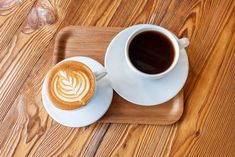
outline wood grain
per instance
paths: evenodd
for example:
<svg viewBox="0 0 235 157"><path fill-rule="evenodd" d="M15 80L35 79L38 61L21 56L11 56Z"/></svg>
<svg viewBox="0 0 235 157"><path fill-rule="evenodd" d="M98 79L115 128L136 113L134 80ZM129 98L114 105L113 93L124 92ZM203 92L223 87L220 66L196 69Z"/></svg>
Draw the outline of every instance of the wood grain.
<svg viewBox="0 0 235 157"><path fill-rule="evenodd" d="M36 1L36 0L27 1L17 0L1 0L0 3L0 32L1 36L0 41L0 50L6 49L9 44L12 40L13 36L15 35L22 25L22 24L27 17L27 15L30 11ZM1 51L1 56L3 56L2 52Z"/></svg>
<svg viewBox="0 0 235 157"><path fill-rule="evenodd" d="M53 63L54 65L62 60L66 58L77 56L85 56L90 57L98 61L103 64L106 51L108 45L111 41L114 36L124 28L112 27L89 27L73 26L69 26L64 28L60 31L56 37L54 49L53 54L54 52ZM104 123L118 123L141 124L156 124L167 125L172 124L179 120L183 112L184 105L183 96L183 90L173 98L167 102L161 105L145 107L141 106L135 105L125 100L118 95L114 91L114 94L111 105L106 113L99 122Z"/></svg>
<svg viewBox="0 0 235 157"><path fill-rule="evenodd" d="M235 53L235 15L235 0L193 0L189 1L165 0L135 0L131 1L125 0L82 0L41 0L27 1L1 0L0 11L0 113L0 156L101 156L231 156L235 156L235 81L234 77ZM167 28L180 37L185 36L189 37L191 42L187 50L190 62L190 72L185 88L185 111L180 121L173 125L166 126L154 125L103 124L95 124L85 128L77 129L64 127L53 121L47 114L41 103L40 94L42 80L52 64L52 55L55 36L60 29L68 25L97 26L108 26L125 27L139 23L148 23L157 24ZM55 23L44 23L35 29L28 24L28 16L33 8L40 7L50 10L57 17Z"/></svg>

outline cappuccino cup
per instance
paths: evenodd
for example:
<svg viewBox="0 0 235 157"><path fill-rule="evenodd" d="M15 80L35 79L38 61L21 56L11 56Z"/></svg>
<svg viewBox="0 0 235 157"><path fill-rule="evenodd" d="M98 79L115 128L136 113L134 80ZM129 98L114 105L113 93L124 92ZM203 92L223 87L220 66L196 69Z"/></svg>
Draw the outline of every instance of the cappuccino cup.
<svg viewBox="0 0 235 157"><path fill-rule="evenodd" d="M94 94L96 89L97 81L98 81L103 78L106 74L105 70L94 72L86 65L84 63L77 61L70 60L66 60L58 63L49 71L45 79L45 81L46 89L44 94L48 98L49 102L55 106L56 107L63 110L72 110L80 108L86 105L92 98Z"/></svg>

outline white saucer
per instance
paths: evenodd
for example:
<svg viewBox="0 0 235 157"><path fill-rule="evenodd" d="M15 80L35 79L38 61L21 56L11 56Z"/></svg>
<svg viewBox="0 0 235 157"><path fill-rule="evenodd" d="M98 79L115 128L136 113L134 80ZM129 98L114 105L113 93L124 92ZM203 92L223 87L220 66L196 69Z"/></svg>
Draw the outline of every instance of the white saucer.
<svg viewBox="0 0 235 157"><path fill-rule="evenodd" d="M107 77L106 77L97 82L97 86L95 94L87 105L79 109L69 111L63 110L60 109L51 104L49 99L44 95L45 89L45 81L43 84L42 90L41 95L42 93L42 100L45 108L48 113L54 120L63 125L71 127L81 127L89 125L93 123L102 117L108 109L111 103L113 95L113 89L111 88L107 79ZM91 68L92 71L98 71L103 69L104 68L101 64L94 60L90 58L84 57L72 57L65 60L72 60L79 61L87 65Z"/></svg>
<svg viewBox="0 0 235 157"><path fill-rule="evenodd" d="M128 28L122 31L113 39L108 47L105 58L105 67L108 73L107 77L109 78L112 87L120 96L129 101L135 104L146 106L157 105L165 102L176 96L178 92L182 89L186 81L188 74L188 65L189 67L188 58L185 49L181 50L179 59L177 64L173 70L163 78L159 79L152 79L141 78L131 71L126 62L125 57L125 44L130 34L132 34L134 30L143 27L148 27L153 28L156 26L145 24L137 25Z"/></svg>

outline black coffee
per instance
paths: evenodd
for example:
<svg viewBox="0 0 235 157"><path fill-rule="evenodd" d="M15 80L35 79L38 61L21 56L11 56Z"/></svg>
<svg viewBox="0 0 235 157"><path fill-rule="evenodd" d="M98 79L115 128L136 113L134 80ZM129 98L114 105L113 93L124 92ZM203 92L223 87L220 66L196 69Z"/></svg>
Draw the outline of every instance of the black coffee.
<svg viewBox="0 0 235 157"><path fill-rule="evenodd" d="M134 37L129 46L129 57L132 64L139 70L145 73L150 74L157 74L162 72L168 69L171 65L174 59L175 54L173 45L169 38L167 37L163 34L158 32L152 31L147 31L141 33Z"/></svg>

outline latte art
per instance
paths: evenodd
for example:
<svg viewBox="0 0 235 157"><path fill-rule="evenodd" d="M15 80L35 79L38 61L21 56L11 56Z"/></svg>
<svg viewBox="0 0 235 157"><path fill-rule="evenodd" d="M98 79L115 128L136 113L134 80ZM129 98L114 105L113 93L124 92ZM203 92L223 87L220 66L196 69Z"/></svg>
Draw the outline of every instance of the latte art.
<svg viewBox="0 0 235 157"><path fill-rule="evenodd" d="M88 77L85 73L81 72L77 72L73 71L70 73L69 73L65 71L59 71L55 78L53 83L54 91L56 96L63 101L68 102L81 101L84 96L86 95L89 90L90 86L89 78Z"/></svg>
<svg viewBox="0 0 235 157"><path fill-rule="evenodd" d="M49 72L48 77L48 88L49 98L55 106L62 109L69 110L75 109L80 107L86 105L93 95L94 94L95 86L95 78L93 73L87 66L82 63L74 61L67 61L60 63L57 65Z"/></svg>

